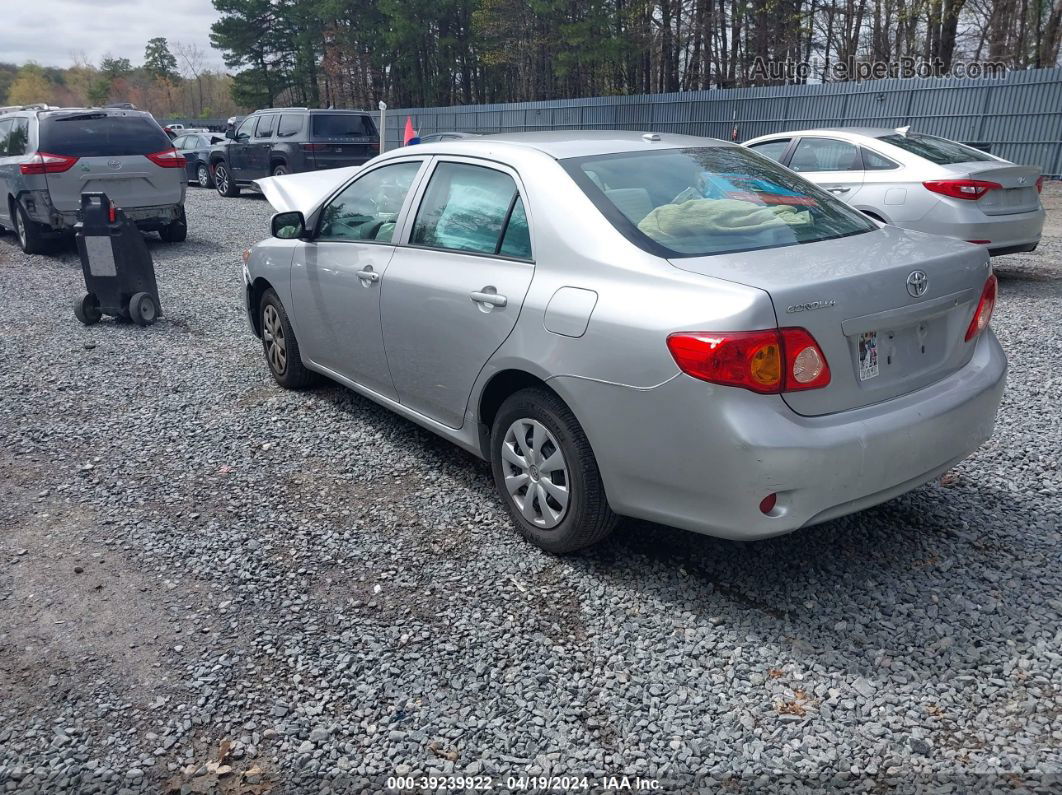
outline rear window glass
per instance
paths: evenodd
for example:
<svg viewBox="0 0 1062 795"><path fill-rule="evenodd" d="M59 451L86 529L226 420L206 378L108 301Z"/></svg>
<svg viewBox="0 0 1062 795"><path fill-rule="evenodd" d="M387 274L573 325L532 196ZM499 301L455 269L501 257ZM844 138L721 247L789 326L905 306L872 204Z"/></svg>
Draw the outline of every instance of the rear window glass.
<svg viewBox="0 0 1062 795"><path fill-rule="evenodd" d="M344 138L372 136L376 136L376 129L371 117L353 114L314 114L311 116L312 122L312 135L316 137L329 138Z"/></svg>
<svg viewBox="0 0 1062 795"><path fill-rule="evenodd" d="M290 137L301 131L302 127L302 116L295 114L283 114L280 119L277 131L277 137Z"/></svg>
<svg viewBox="0 0 1062 795"><path fill-rule="evenodd" d="M699 256L801 244L867 232L877 228L864 216L810 183L778 166L772 161L740 147L720 146L584 157L563 161L564 167L610 221L638 246L661 256Z"/></svg>
<svg viewBox="0 0 1062 795"><path fill-rule="evenodd" d="M943 165L970 162L983 162L996 159L974 148L949 140L933 136L914 134L902 135L897 133L877 137L882 141L928 160L933 163Z"/></svg>
<svg viewBox="0 0 1062 795"><path fill-rule="evenodd" d="M139 116L111 116L94 114L52 117L40 126L40 149L46 152L81 157L133 155L144 155L161 151L173 147L171 141L157 124L147 118Z"/></svg>

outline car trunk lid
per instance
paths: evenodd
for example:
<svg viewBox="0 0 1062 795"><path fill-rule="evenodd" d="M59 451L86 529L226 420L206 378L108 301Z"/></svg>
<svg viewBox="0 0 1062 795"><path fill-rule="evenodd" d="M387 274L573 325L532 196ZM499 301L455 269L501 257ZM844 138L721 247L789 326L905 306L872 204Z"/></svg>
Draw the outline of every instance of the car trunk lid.
<svg viewBox="0 0 1062 795"><path fill-rule="evenodd" d="M1000 215L1015 214L1036 211L1040 206L1039 193L1035 187L1042 170L1038 167L995 162L972 162L950 167L957 170L962 169L964 177L998 183L1002 188L987 191L977 202L977 207L987 215Z"/></svg>
<svg viewBox="0 0 1062 795"><path fill-rule="evenodd" d="M873 232L809 244L703 257L673 258L672 263L679 268L764 289L771 297L779 327L797 326L807 329L819 344L831 370L831 381L825 388L782 394L789 407L801 415L821 415L862 407L917 390L943 378L964 366L972 355L973 345L963 340L989 272L987 252L961 242L887 226Z"/></svg>

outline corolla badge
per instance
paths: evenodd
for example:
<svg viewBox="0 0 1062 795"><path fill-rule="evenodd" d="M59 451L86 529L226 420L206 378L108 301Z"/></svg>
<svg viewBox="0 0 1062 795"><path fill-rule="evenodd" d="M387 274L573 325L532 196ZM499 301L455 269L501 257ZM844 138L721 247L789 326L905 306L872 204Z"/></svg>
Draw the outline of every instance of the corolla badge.
<svg viewBox="0 0 1062 795"><path fill-rule="evenodd" d="M835 299L820 300L802 303L786 306L786 313L796 313L835 307L836 303Z"/></svg>
<svg viewBox="0 0 1062 795"><path fill-rule="evenodd" d="M111 169L116 170L121 169L122 165L121 161L116 159L111 159L106 163Z"/></svg>
<svg viewBox="0 0 1062 795"><path fill-rule="evenodd" d="M915 270L910 273L906 281L907 292L913 297L921 297L927 292L929 280L927 274L921 270Z"/></svg>

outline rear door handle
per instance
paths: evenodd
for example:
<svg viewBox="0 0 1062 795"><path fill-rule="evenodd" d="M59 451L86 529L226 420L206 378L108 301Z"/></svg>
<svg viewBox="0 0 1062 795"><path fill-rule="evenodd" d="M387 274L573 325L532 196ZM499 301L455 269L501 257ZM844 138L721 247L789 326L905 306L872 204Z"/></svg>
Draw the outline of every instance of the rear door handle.
<svg viewBox="0 0 1062 795"><path fill-rule="evenodd" d="M483 291L475 291L469 294L472 301L481 304L497 307L504 307L507 303L507 299L504 295L500 295L492 288L484 288Z"/></svg>
<svg viewBox="0 0 1062 795"><path fill-rule="evenodd" d="M836 186L828 188L829 192L836 194L841 194L846 193L850 191L849 187Z"/></svg>

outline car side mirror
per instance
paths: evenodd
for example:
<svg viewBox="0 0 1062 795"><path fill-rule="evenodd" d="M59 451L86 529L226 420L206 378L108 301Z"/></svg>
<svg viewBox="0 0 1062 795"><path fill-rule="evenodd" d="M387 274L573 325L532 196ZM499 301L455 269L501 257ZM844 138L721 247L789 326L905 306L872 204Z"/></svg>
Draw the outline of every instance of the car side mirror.
<svg viewBox="0 0 1062 795"><path fill-rule="evenodd" d="M305 219L301 211L288 211L274 214L271 220L271 233L273 237L286 240L299 239L306 236Z"/></svg>
<svg viewBox="0 0 1062 795"><path fill-rule="evenodd" d="M226 139L234 140L236 139L235 130L233 129L227 129L224 134Z"/></svg>

